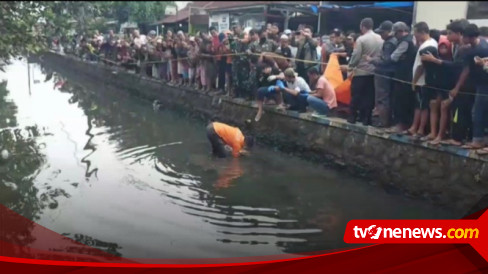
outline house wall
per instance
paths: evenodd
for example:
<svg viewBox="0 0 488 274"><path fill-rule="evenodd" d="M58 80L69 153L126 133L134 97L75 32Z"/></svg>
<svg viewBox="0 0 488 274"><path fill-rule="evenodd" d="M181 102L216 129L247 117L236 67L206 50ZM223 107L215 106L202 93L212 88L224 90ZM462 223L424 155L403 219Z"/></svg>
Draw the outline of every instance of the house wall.
<svg viewBox="0 0 488 274"><path fill-rule="evenodd" d="M228 15L229 27L236 23L237 23L245 28L247 27L258 28L266 24L266 19L263 8L253 8L251 9L246 9L236 10L224 12L211 12L210 15L209 26L211 26L212 22L216 22L220 19L221 22L223 17Z"/></svg>
<svg viewBox="0 0 488 274"><path fill-rule="evenodd" d="M441 30L445 29L447 25L451 19L457 19L466 18L467 14L468 6L468 1L455 1L451 2L443 1L438 2L434 1L415 1L413 24L424 21L428 24L431 29L437 29Z"/></svg>
<svg viewBox="0 0 488 274"><path fill-rule="evenodd" d="M469 19L469 22L472 23L476 24L479 27L488 27L488 18L486 19Z"/></svg>
<svg viewBox="0 0 488 274"><path fill-rule="evenodd" d="M470 2L466 1L460 1L448 2L444 1L440 2L430 1L416 1L415 3L413 24L423 21L427 22L430 28L444 29L451 19L468 19L470 23L476 24L480 27L484 26L488 26L488 13L487 11L488 3L485 2L480 4L485 6L481 15L478 11L476 18L470 17L470 10L479 8L475 5L470 6Z"/></svg>
<svg viewBox="0 0 488 274"><path fill-rule="evenodd" d="M216 27L219 32L220 32L231 29L230 28L230 20L229 13L220 13L216 14L213 14L209 16L209 27Z"/></svg>

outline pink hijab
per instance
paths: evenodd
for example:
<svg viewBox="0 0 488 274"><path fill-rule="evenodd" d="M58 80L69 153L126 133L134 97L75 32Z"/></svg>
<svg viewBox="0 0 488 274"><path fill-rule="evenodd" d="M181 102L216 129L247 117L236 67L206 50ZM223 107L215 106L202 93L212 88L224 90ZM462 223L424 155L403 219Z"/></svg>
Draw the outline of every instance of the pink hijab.
<svg viewBox="0 0 488 274"><path fill-rule="evenodd" d="M439 41L439 49L441 45L443 45L447 46L448 50L448 53L443 55L442 56L439 52L439 56L444 60L452 60L452 46L450 42L445 35L441 35Z"/></svg>

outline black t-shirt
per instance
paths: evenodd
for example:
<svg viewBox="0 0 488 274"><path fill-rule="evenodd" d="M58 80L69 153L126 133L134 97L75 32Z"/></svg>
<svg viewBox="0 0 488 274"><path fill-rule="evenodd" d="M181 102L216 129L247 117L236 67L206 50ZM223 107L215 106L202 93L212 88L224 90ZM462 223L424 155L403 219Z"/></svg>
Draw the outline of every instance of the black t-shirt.
<svg viewBox="0 0 488 274"><path fill-rule="evenodd" d="M339 55L338 60L339 64L342 65L347 65L348 63L347 55L346 57L340 56ZM335 49L342 48L346 49L344 48L346 47L342 44L335 44L333 45ZM340 53L342 51L336 51ZM347 51L343 51L346 52L347 54Z"/></svg>
<svg viewBox="0 0 488 274"><path fill-rule="evenodd" d="M465 66L470 66L470 78L473 80L474 84L481 85L481 84L486 85L488 84L488 73L483 70L483 66L476 65L474 59L477 56L483 58L488 57L488 43L485 39L480 39L480 43L476 47L469 49L466 55L465 62Z"/></svg>
<svg viewBox="0 0 488 274"><path fill-rule="evenodd" d="M284 48L280 48L278 52L277 53L289 59L292 58L292 53L290 48L288 47Z"/></svg>
<svg viewBox="0 0 488 274"><path fill-rule="evenodd" d="M100 53L107 54L108 54L111 49L111 47L109 43L103 43L100 48Z"/></svg>
<svg viewBox="0 0 488 274"><path fill-rule="evenodd" d="M177 59L177 52L175 47L171 45L170 47L169 45L169 50L170 48L172 58Z"/></svg>
<svg viewBox="0 0 488 274"><path fill-rule="evenodd" d="M268 74L264 73L264 69L268 66L259 66L258 69L257 73L258 77L257 76L258 82L258 86L261 87L266 87L270 86L275 85L277 80L269 81L267 80L269 76L273 75L277 75L280 74L280 70L274 67L272 68L271 73L272 74Z"/></svg>
<svg viewBox="0 0 488 274"><path fill-rule="evenodd" d="M178 58L186 58L188 55L188 50L187 48L179 47L175 49L177 50L176 51Z"/></svg>
<svg viewBox="0 0 488 274"><path fill-rule="evenodd" d="M424 67L425 79L425 81L426 85L431 86L439 86L439 81L441 81L444 79L440 79L440 67L435 64L436 63L428 62L422 62L422 66ZM436 47L430 46L419 51L419 55L421 56L428 53L431 53L435 58L439 58L438 50Z"/></svg>

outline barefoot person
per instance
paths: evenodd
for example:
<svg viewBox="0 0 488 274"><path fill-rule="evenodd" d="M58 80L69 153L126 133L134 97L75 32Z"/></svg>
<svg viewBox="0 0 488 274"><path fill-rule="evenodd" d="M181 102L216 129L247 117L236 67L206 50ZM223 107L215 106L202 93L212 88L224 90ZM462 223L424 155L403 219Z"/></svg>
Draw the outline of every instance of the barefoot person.
<svg viewBox="0 0 488 274"><path fill-rule="evenodd" d="M423 137L425 134L425 129L428 121L429 109L429 105L435 91L425 85L430 86L435 85L435 68L433 68L431 63L423 63L421 60L421 55L429 53L435 56L438 56L438 44L429 34L429 26L424 22L419 22L414 27L414 35L416 39L420 44L420 46L417 52L413 68L413 72L412 91L416 93L416 105L414 115L414 120L408 132L410 135L414 136Z"/></svg>
<svg viewBox="0 0 488 274"><path fill-rule="evenodd" d="M284 75L279 69L268 64L265 62L259 70L258 77L258 83L259 87L257 91L257 97L258 111L254 121L258 122L260 120L263 114L263 106L265 98L270 99L274 99L279 107L282 103L280 90L280 86L284 86L283 79L284 79Z"/></svg>
<svg viewBox="0 0 488 274"><path fill-rule="evenodd" d="M440 112L439 129L436 138L429 144L436 145L443 143L458 146L462 145L463 136L469 135L468 133L471 123L471 107L473 103L470 95L465 94L461 94L454 100L450 98L448 92L443 91L443 99L440 106ZM425 54L420 58L424 62L431 62L437 64L446 77L441 78L446 86L440 86L449 90L453 88L463 69L466 52L463 48L463 34L465 27L470 23L465 20L457 20L450 23L447 27L447 38L451 44L452 57L445 60L437 58L430 54ZM450 117L450 110L452 109L454 113L458 112L458 121L451 125L453 133L450 140L444 140L447 130ZM471 91L470 84L465 84L461 89ZM459 132L464 134L459 134Z"/></svg>
<svg viewBox="0 0 488 274"><path fill-rule="evenodd" d="M223 123L215 122L211 122L207 127L207 136L211 144L212 148L212 153L217 156L221 158L225 158L229 154L228 151L232 148L232 156L237 157L247 154L247 151L243 147L251 148L254 143L254 138L251 136L244 136L239 128L233 127Z"/></svg>
<svg viewBox="0 0 488 274"><path fill-rule="evenodd" d="M488 78L482 66L476 64L478 59L488 57L488 41L479 38L479 32L478 27L474 24L469 24L465 29L463 35L463 40L465 44L469 44L471 47L466 57L464 69L459 78L456 86L450 92L450 98L455 98L460 92L460 88L469 77L472 80L476 87L476 93L474 105L472 110L473 116L473 135L472 142L465 145L463 148L470 149L479 149L487 147L485 141L484 143L485 131L487 124L487 120L488 106L487 102L488 94Z"/></svg>

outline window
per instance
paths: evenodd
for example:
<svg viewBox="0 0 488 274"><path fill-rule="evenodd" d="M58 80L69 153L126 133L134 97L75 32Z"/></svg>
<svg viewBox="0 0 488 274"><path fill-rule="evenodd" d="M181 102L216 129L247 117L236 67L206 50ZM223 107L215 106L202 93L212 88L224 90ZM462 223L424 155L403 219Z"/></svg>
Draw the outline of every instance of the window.
<svg viewBox="0 0 488 274"><path fill-rule="evenodd" d="M488 2L484 1L470 1L469 0L468 5L467 19L488 19Z"/></svg>

